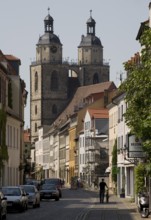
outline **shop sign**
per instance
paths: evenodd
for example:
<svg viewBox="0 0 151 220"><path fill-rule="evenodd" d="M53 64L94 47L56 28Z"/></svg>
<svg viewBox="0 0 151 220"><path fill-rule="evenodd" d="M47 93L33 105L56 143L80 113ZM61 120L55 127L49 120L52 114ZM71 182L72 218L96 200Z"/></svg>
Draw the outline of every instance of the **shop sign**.
<svg viewBox="0 0 151 220"><path fill-rule="evenodd" d="M141 158L145 157L145 154L142 147L142 143L140 139L136 138L136 136L134 135L128 135L128 157L131 158Z"/></svg>

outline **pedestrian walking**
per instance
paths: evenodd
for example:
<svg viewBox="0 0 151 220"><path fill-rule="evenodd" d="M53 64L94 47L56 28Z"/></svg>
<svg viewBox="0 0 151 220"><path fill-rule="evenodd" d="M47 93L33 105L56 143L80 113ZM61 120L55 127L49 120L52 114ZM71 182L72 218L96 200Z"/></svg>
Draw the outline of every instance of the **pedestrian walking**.
<svg viewBox="0 0 151 220"><path fill-rule="evenodd" d="M104 201L105 191L106 187L108 190L108 187L106 183L106 181L105 183L103 178L102 180L99 184L100 192L99 194L100 198L100 203L103 203Z"/></svg>

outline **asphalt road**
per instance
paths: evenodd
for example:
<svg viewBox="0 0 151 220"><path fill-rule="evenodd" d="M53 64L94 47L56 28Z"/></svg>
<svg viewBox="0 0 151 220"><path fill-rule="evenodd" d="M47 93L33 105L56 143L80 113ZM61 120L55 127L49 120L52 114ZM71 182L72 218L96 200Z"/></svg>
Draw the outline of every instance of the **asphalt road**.
<svg viewBox="0 0 151 220"><path fill-rule="evenodd" d="M109 203L99 204L98 192L88 191L81 189L76 190L66 189L62 190L63 197L59 201L49 200L45 200L41 201L41 205L40 208L36 208L34 209L30 208L26 211L22 213L8 213L7 220L64 220L137 220L141 219L139 214L131 206L130 208L124 203L119 200L116 200L116 196L110 196Z"/></svg>

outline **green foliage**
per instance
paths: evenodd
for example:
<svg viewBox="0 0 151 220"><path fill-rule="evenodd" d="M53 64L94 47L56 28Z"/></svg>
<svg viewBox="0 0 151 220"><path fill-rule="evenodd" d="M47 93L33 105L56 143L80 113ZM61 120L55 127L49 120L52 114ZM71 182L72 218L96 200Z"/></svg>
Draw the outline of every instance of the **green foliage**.
<svg viewBox="0 0 151 220"><path fill-rule="evenodd" d="M142 192L144 188L145 180L146 173L145 164L141 163L139 163L135 168L135 189L137 194L140 192Z"/></svg>
<svg viewBox="0 0 151 220"><path fill-rule="evenodd" d="M127 125L130 127L132 133L133 133L142 140L144 149L148 156L148 159L151 163L151 108L151 58L150 60L151 54L151 29L147 29L149 30L145 30L140 40L142 47L141 55L140 59L140 63L130 62L129 61L124 64L125 69L129 75L128 76L126 80L124 81L120 87L120 91L122 91L126 93L126 102L128 103L128 107L126 113L124 114Z"/></svg>
<svg viewBox="0 0 151 220"><path fill-rule="evenodd" d="M117 175L118 171L117 162L117 139L116 139L113 147L112 156L112 180L116 185L117 181Z"/></svg>
<svg viewBox="0 0 151 220"><path fill-rule="evenodd" d="M6 114L4 110L5 109L0 109L0 174L1 176L1 172L3 168L4 162L5 161L9 160L8 159L8 153L6 143Z"/></svg>

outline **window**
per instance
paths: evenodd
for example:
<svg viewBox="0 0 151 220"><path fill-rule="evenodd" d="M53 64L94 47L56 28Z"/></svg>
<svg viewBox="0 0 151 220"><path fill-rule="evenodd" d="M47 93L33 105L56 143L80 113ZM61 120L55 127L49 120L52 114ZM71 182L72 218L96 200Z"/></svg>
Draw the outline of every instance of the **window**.
<svg viewBox="0 0 151 220"><path fill-rule="evenodd" d="M8 86L8 106L12 109L13 106L12 101L12 86L11 81L9 81Z"/></svg>
<svg viewBox="0 0 151 220"><path fill-rule="evenodd" d="M56 71L55 70L52 74L51 79L51 90L54 91L58 90L58 86L59 88L58 83L58 76Z"/></svg>
<svg viewBox="0 0 151 220"><path fill-rule="evenodd" d="M121 105L121 121L123 121L123 105Z"/></svg>
<svg viewBox="0 0 151 220"><path fill-rule="evenodd" d="M54 104L52 107L52 112L53 114L57 114L57 106Z"/></svg>
<svg viewBox="0 0 151 220"><path fill-rule="evenodd" d="M118 107L118 124L120 121L120 107Z"/></svg>
<svg viewBox="0 0 151 220"><path fill-rule="evenodd" d="M93 84L95 84L99 83L99 81L98 74L96 72L93 77Z"/></svg>
<svg viewBox="0 0 151 220"><path fill-rule="evenodd" d="M37 114L37 105L35 105L35 114Z"/></svg>
<svg viewBox="0 0 151 220"><path fill-rule="evenodd" d="M35 76L35 91L39 90L38 89L38 73L36 71Z"/></svg>
<svg viewBox="0 0 151 220"><path fill-rule="evenodd" d="M25 154L29 152L28 151L26 148L24 151Z"/></svg>
<svg viewBox="0 0 151 220"><path fill-rule="evenodd" d="M90 130L90 121L86 121L88 122L85 122L85 130Z"/></svg>
<svg viewBox="0 0 151 220"><path fill-rule="evenodd" d="M35 123L35 132L37 132L37 123Z"/></svg>

